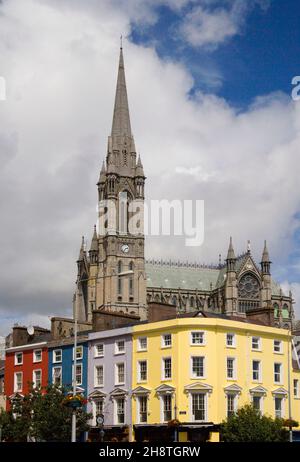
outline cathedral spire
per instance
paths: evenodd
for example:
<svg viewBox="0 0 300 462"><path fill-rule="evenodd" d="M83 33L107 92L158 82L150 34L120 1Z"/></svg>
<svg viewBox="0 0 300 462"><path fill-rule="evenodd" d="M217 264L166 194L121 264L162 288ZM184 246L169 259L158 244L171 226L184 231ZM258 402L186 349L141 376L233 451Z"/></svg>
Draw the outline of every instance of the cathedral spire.
<svg viewBox="0 0 300 462"><path fill-rule="evenodd" d="M126 136L131 138L132 137L130 120L128 102L125 74L123 54L123 50L121 46L120 51L118 73L116 90L115 99L114 110L112 127L111 136L113 137Z"/></svg>
<svg viewBox="0 0 300 462"><path fill-rule="evenodd" d="M103 161L99 179L98 184L105 183L106 179L106 173L105 162Z"/></svg>
<svg viewBox="0 0 300 462"><path fill-rule="evenodd" d="M94 225L94 229L93 236L91 242L89 253L90 263L93 264L97 263L98 261L98 239L97 234L96 225Z"/></svg>
<svg viewBox="0 0 300 462"><path fill-rule="evenodd" d="M144 172L143 167L140 156L139 155L136 167L136 169L135 173L137 177L144 177Z"/></svg>
<svg viewBox="0 0 300 462"><path fill-rule="evenodd" d="M227 267L227 271L235 271L235 265L236 259L232 241L232 237L230 237L230 241L227 256L226 261Z"/></svg>
<svg viewBox="0 0 300 462"><path fill-rule="evenodd" d="M84 244L85 246L84 236L82 236L82 240L79 254L78 260L79 262L84 260L84 250L85 252Z"/></svg>
<svg viewBox="0 0 300 462"><path fill-rule="evenodd" d="M96 225L94 225L94 230L92 239L90 249L90 251L98 251L98 241L97 234Z"/></svg>
<svg viewBox="0 0 300 462"><path fill-rule="evenodd" d="M262 257L262 262L266 263L270 261L269 254L267 247L267 243L265 239L264 243L264 247Z"/></svg>
<svg viewBox="0 0 300 462"><path fill-rule="evenodd" d="M227 260L234 259L235 259L235 255L233 247L232 238L233 237L230 237L230 241L227 255Z"/></svg>
<svg viewBox="0 0 300 462"><path fill-rule="evenodd" d="M267 243L265 239L264 243L264 247L262 255L261 265L261 269L263 274L270 274L270 269L271 263L267 246Z"/></svg>

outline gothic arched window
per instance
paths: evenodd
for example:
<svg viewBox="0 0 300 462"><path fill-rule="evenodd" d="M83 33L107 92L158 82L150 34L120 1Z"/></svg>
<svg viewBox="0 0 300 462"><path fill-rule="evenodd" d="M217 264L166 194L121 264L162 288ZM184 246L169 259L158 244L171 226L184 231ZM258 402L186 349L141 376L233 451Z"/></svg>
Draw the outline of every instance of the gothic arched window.
<svg viewBox="0 0 300 462"><path fill-rule="evenodd" d="M194 297L191 297L190 300L190 307L193 308L194 308Z"/></svg>
<svg viewBox="0 0 300 462"><path fill-rule="evenodd" d="M253 275L249 273L242 276L242 277L239 282L238 287L238 292L239 298L248 299L259 299L260 287L260 285L258 279Z"/></svg>
<svg viewBox="0 0 300 462"><path fill-rule="evenodd" d="M118 196L119 200L119 206L118 204L119 209L118 232L122 234L127 234L129 230L129 221L130 217L129 208L129 203L130 203L132 199L130 194L126 191L121 191Z"/></svg>
<svg viewBox="0 0 300 462"><path fill-rule="evenodd" d="M259 308L260 292L260 284L256 276L250 273L246 273L240 278L238 285L239 309L240 312L246 312L252 310L250 309L255 309Z"/></svg>
<svg viewBox="0 0 300 462"><path fill-rule="evenodd" d="M134 292L134 276L135 275L131 274L129 276L129 295L132 296L133 296ZM129 269L130 271L134 271L134 263L131 261L129 264Z"/></svg>
<svg viewBox="0 0 300 462"><path fill-rule="evenodd" d="M274 317L278 317L279 315L279 307L278 303L274 303L273 305L274 311Z"/></svg>
<svg viewBox="0 0 300 462"><path fill-rule="evenodd" d="M172 298L172 305L177 306L177 298L175 294Z"/></svg>
<svg viewBox="0 0 300 462"><path fill-rule="evenodd" d="M122 263L121 259L118 263L118 294L121 295L122 295L122 277L121 275L123 266Z"/></svg>

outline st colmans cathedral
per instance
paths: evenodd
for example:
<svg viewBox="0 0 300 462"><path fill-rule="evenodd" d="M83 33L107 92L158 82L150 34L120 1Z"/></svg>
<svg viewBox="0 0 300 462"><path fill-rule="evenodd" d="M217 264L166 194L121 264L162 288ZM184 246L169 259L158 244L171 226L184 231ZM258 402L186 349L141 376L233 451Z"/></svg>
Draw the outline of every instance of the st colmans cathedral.
<svg viewBox="0 0 300 462"><path fill-rule="evenodd" d="M290 328L294 318L292 294L284 294L280 287L271 277L271 262L266 243L263 248L261 262L255 262L251 254L250 245L242 255L236 255L231 238L225 263L212 266L176 262L154 261L145 261L144 252L144 233L132 235L125 229L110 232L109 226L102 234L95 227L90 246L87 250L83 240L77 262L78 272L74 302L78 315L79 325L86 327L92 324L93 318L98 313L113 313L129 320L142 321L149 319L149 306L155 305L162 310L167 306L175 310L175 315L183 315L189 312L209 313L212 315L252 320L275 326ZM98 203L109 200L114 202L118 211L120 201L144 200L145 177L141 158L137 156L130 121L122 47L120 54L111 134L108 138L108 145L106 159L103 163L98 182Z"/></svg>

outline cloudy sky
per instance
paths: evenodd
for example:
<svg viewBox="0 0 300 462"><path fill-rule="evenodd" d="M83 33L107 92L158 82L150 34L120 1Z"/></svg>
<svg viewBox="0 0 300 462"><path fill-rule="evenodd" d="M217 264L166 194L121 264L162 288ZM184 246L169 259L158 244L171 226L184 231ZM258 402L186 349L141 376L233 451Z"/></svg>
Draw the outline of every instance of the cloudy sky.
<svg viewBox="0 0 300 462"><path fill-rule="evenodd" d="M225 258L229 235L233 236L236 253L243 252L249 238L253 254L259 261L264 239L268 240L273 274L286 290L291 287L298 302L297 314L300 318L300 196L299 192L300 152L300 103L291 99L291 79L300 73L300 7L297 1L255 0L25 0L1 0L0 5L0 76L5 77L7 90L6 101L0 101L0 209L1 213L0 244L1 265L0 294L0 334L6 334L14 322L47 324L48 315L69 315L76 274L76 261L82 234L90 240L96 217L97 181L111 125L119 48L119 38L122 33L132 126L138 151L141 155L147 179L147 199L205 199L205 242L200 248L186 248L182 239L147 239L147 257L188 259L203 262L217 262L219 253Z"/></svg>

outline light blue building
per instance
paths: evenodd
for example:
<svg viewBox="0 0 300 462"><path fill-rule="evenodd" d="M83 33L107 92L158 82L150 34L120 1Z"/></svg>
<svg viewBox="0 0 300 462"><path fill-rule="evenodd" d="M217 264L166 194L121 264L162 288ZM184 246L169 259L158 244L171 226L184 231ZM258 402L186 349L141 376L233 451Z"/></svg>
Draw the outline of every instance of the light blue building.
<svg viewBox="0 0 300 462"><path fill-rule="evenodd" d="M92 424L92 428L89 435L92 440L99 441L99 433L100 429L97 425L97 415L104 415L104 441L110 441L115 440L122 441L126 441L130 440L131 419L131 399L132 377L132 327L128 326L104 331L90 333L88 336L89 340L88 365L88 393L89 401L87 410L93 414Z"/></svg>
<svg viewBox="0 0 300 462"><path fill-rule="evenodd" d="M73 383L74 357L74 338L68 338L57 341L48 342L48 378L49 384L55 384L66 387L72 391ZM87 336L78 336L78 344L76 354L76 368L75 372L77 391L81 393L87 398L87 380L88 358L88 347Z"/></svg>

